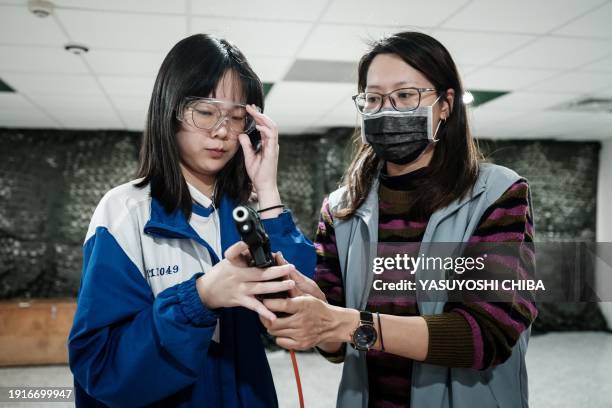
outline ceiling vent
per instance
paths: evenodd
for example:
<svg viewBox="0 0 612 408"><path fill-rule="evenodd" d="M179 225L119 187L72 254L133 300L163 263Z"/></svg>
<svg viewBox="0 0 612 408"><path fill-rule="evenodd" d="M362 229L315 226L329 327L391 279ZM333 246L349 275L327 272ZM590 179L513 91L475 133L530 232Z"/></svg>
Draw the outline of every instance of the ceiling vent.
<svg viewBox="0 0 612 408"><path fill-rule="evenodd" d="M593 98L591 97L583 99L561 104L551 108L553 110L575 111L588 112L601 112L612 113L612 99L598 98Z"/></svg>

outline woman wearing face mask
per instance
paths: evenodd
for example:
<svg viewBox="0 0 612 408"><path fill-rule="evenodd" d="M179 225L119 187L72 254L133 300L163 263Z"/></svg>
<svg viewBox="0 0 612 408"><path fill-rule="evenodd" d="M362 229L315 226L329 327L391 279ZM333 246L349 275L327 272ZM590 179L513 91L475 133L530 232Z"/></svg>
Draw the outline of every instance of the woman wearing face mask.
<svg viewBox="0 0 612 408"><path fill-rule="evenodd" d="M265 300L270 310L291 313L290 317L263 322L281 346L297 349L315 346L330 361L345 363L338 398L338 407L527 407L527 381L524 361L530 326L538 313L532 302L519 296L508 302L480 301L452 301L434 296L424 300L407 291L391 293L373 289L373 279L394 281L391 272L373 276L371 243L378 243L378 256L386 245L393 248L393 242L415 247L414 255L431 254L432 243L511 243L520 249L511 262L494 265L511 276L518 270L533 270L533 253L525 248L532 243L534 234L529 187L526 180L510 169L480 162L480 155L468 127L462 87L456 67L447 50L435 39L422 33L406 32L390 36L375 43L359 64L358 93L354 98L362 123L353 160L344 176L342 186L324 201L315 242L318 257L315 281L303 277L295 281L303 296L285 300ZM427 279L427 275L417 270L417 277Z"/></svg>
<svg viewBox="0 0 612 408"><path fill-rule="evenodd" d="M262 84L238 48L224 40L198 33L177 43L162 62L151 97L142 146L138 179L108 191L94 212L84 246L83 272L76 313L68 344L70 368L74 375L77 406L269 407L278 406L273 381L260 337L262 330L257 314L273 320L275 316L255 296L293 289L294 283L289 277L298 269L312 276L316 257L313 245L296 227L288 210L283 210L277 186L278 133L274 122L256 107L264 108ZM248 203L254 189L257 194L259 212L274 251L281 251L289 263L277 252L277 263L285 265L260 269L248 266L248 248L240 239L231 214L236 205ZM257 130L262 140L257 150L248 137Z"/></svg>

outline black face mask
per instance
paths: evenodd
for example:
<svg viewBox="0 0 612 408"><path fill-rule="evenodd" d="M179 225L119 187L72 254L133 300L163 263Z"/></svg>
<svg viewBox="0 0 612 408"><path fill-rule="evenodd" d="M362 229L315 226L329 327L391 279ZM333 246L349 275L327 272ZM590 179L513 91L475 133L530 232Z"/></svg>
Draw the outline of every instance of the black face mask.
<svg viewBox="0 0 612 408"><path fill-rule="evenodd" d="M364 142L371 145L377 156L386 161L397 164L408 164L421 156L430 143L437 141L432 134L432 106L425 106L409 112L400 112L393 110L385 110L372 115L362 116L362 138Z"/></svg>

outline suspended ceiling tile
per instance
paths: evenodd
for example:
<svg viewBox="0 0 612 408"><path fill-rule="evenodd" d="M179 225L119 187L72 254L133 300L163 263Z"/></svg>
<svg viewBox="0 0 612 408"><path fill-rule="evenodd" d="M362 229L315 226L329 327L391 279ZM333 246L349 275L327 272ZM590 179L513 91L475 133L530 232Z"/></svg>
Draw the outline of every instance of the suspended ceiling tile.
<svg viewBox="0 0 612 408"><path fill-rule="evenodd" d="M357 64L353 62L338 61L316 60L297 59L291 67L284 79L288 81L331 82L341 82L353 84L357 83Z"/></svg>
<svg viewBox="0 0 612 408"><path fill-rule="evenodd" d="M343 99L349 99L352 91L352 86L347 84L339 84L304 82L283 82L275 84L266 100L266 113L272 120L276 122L282 131L289 127L320 127L316 120L321 117L338 104Z"/></svg>
<svg viewBox="0 0 612 408"><path fill-rule="evenodd" d="M354 87L352 84L338 84L306 82L281 82L274 85L267 98L267 113L274 119L274 113L281 114L289 113L304 117L311 121L316 117L321 115L337 105L343 99L349 99Z"/></svg>
<svg viewBox="0 0 612 408"><path fill-rule="evenodd" d="M525 113L518 112L514 110L510 110L486 106L486 104L478 107L468 109L468 119L473 130L485 125L494 124L499 124L512 118L519 117Z"/></svg>
<svg viewBox="0 0 612 408"><path fill-rule="evenodd" d="M49 95L42 95L32 99L38 106L46 112L51 114L60 116L64 114L83 114L87 117L95 117L96 115L105 116L114 116L114 111L110 103L106 97L102 95L97 96L91 95L68 96L64 95L55 96Z"/></svg>
<svg viewBox="0 0 612 408"><path fill-rule="evenodd" d="M268 0L264 2L253 3L251 0L235 0L224 2L200 1L196 0L190 2L191 15L208 16L220 16L253 19L269 19L286 20L309 21L315 21L326 5L328 0L315 0L306 2L297 0Z"/></svg>
<svg viewBox="0 0 612 408"><path fill-rule="evenodd" d="M282 80L289 68L293 60L291 57L271 57L254 55L247 58L252 68L262 81L263 82L276 82Z"/></svg>
<svg viewBox="0 0 612 408"><path fill-rule="evenodd" d="M31 97L42 95L73 96L71 95L101 95L102 91L93 77L89 75L32 73L31 73L1 72L0 77L18 92L25 94Z"/></svg>
<svg viewBox="0 0 612 408"><path fill-rule="evenodd" d="M479 138L493 138L502 137L506 130L511 129L512 127L510 120L515 118L520 119L520 113L512 111L497 109L489 109L484 106L469 110L468 121L473 136Z"/></svg>
<svg viewBox="0 0 612 408"><path fill-rule="evenodd" d="M297 127L304 128L310 127L313 122L313 118L304 115L297 112L293 112L273 113L266 112L266 114L269 114L272 119L276 124L279 130L280 134L290 132L290 129Z"/></svg>
<svg viewBox="0 0 612 408"><path fill-rule="evenodd" d="M101 75L155 75L158 71L165 56L165 52L160 51L150 52L126 51L113 51L93 49L83 57L91 67L94 73Z"/></svg>
<svg viewBox="0 0 612 408"><path fill-rule="evenodd" d="M318 24L311 33L298 54L298 58L307 59L311 59L345 61L357 62L369 47L370 43L386 35L392 34L398 31L398 27L380 26L340 25L327 24Z"/></svg>
<svg viewBox="0 0 612 408"><path fill-rule="evenodd" d="M37 108L33 105L25 98L21 95L17 93L6 93L2 92L0 95L0 110L15 110L28 111Z"/></svg>
<svg viewBox="0 0 612 408"><path fill-rule="evenodd" d="M37 109L33 108L33 109L24 110L18 109L0 109L0 128L4 127L15 128L53 128L59 126L59 124L49 117Z"/></svg>
<svg viewBox="0 0 612 408"><path fill-rule="evenodd" d="M141 132L144 130L145 122L145 117L141 115L133 113L129 113L127 114L122 114L123 121L125 125L126 130Z"/></svg>
<svg viewBox="0 0 612 408"><path fill-rule="evenodd" d="M502 127L498 124L493 125L489 125L483 126L473 133L473 137L477 139L496 140L501 140L530 139L528 138L535 139L535 138L522 135L517 136L516 132L511 129L507 127Z"/></svg>
<svg viewBox="0 0 612 408"><path fill-rule="evenodd" d="M113 104L116 108L120 116L129 129L139 128L141 131L144 127L147 116L148 101L144 102L135 98L120 97L122 98L113 98Z"/></svg>
<svg viewBox="0 0 612 408"><path fill-rule="evenodd" d="M590 140L598 140L604 138L610 138L612 135L610 131L612 127L612 114L591 113L581 112L558 112L560 115L551 117L550 119L546 118L537 124L536 132L554 134L557 139Z"/></svg>
<svg viewBox="0 0 612 408"><path fill-rule="evenodd" d="M474 0L442 25L442 27L478 31L507 32L537 34L545 33L602 3L602 0L587 0L583 1L567 0L540 0L536 1L526 0Z"/></svg>
<svg viewBox="0 0 612 408"><path fill-rule="evenodd" d="M30 73L34 72L47 73L71 73L80 74L87 73L88 69L79 56L70 53L66 51L61 47L11 46L0 45L0 71L13 71L23 73Z"/></svg>
<svg viewBox="0 0 612 408"><path fill-rule="evenodd" d="M0 5L0 40L3 44L18 45L49 45L53 46L64 43L67 39L55 22L53 18L39 18L35 16L27 10L26 2L24 1L22 6L8 6Z"/></svg>
<svg viewBox="0 0 612 408"><path fill-rule="evenodd" d="M492 67L486 67L472 71L464 79L464 87L467 89L485 89L516 90L538 82L558 74L559 70L541 70L512 68Z"/></svg>
<svg viewBox="0 0 612 408"><path fill-rule="evenodd" d="M149 107L150 97L148 96L111 96L110 99L113 104L117 109L120 112L128 111L133 112L139 112L145 115Z"/></svg>
<svg viewBox="0 0 612 408"><path fill-rule="evenodd" d="M600 59L612 53L612 41L594 40L554 37L543 37L497 61L492 65L497 66L531 68L558 69L571 69Z"/></svg>
<svg viewBox="0 0 612 408"><path fill-rule="evenodd" d="M582 72L569 72L541 82L532 86L530 90L547 92L551 93L558 92L573 92L577 95L585 94L612 87L612 76L608 73Z"/></svg>
<svg viewBox="0 0 612 408"><path fill-rule="evenodd" d="M561 135L561 130L550 128L542 129L528 124L524 124L521 122L522 118L518 117L516 118L511 118L504 122L493 124L488 124L475 128L474 135L479 138L496 139L527 140L531 139L556 138ZM550 119L544 119L545 122L552 120Z"/></svg>
<svg viewBox="0 0 612 408"><path fill-rule="evenodd" d="M512 128L516 138L554 138L568 134L567 122L568 115L566 112L548 111L534 111L527 115L523 115L514 119L509 119L512 123Z"/></svg>
<svg viewBox="0 0 612 408"><path fill-rule="evenodd" d="M604 89L594 92L590 93L593 97L602 98L612 99L612 87L609 87L611 88Z"/></svg>
<svg viewBox="0 0 612 408"><path fill-rule="evenodd" d="M149 97L112 96L111 99L112 103L128 129L133 130L142 130L147 116L147 112L149 104Z"/></svg>
<svg viewBox="0 0 612 408"><path fill-rule="evenodd" d="M518 34L492 33L439 30L438 30L432 31L432 36L442 43L449 51L456 63L463 64L472 64L477 65L487 63L512 51L535 39L535 36Z"/></svg>
<svg viewBox="0 0 612 408"><path fill-rule="evenodd" d="M193 17L191 27L192 33L202 33L211 34L228 40L233 43L249 58L256 56L272 56L285 57L294 55L305 38L311 26L311 23L288 22L278 21L271 22L242 20L223 18Z"/></svg>
<svg viewBox="0 0 612 408"><path fill-rule="evenodd" d="M138 12L148 14L153 13L182 14L186 12L186 0L148 0L144 1L140 0L106 0L102 1L96 0L53 0L56 6L64 8L73 8L85 10L94 10L134 12Z"/></svg>
<svg viewBox="0 0 612 408"><path fill-rule="evenodd" d="M612 56L606 57L581 67L580 70L590 72L612 72Z"/></svg>
<svg viewBox="0 0 612 408"><path fill-rule="evenodd" d="M84 11L78 10L58 9L56 13L57 17L66 29L72 41L84 44L91 48L101 48L123 50L148 51L169 51L174 44L186 36L186 20L185 16L155 15L142 15L126 13Z"/></svg>
<svg viewBox="0 0 612 408"><path fill-rule="evenodd" d="M89 129L93 130L112 129L125 129L125 125L115 116L98 116L86 117L82 115L72 115L66 114L60 118L60 120L62 127L72 129Z"/></svg>
<svg viewBox="0 0 612 408"><path fill-rule="evenodd" d="M342 100L336 106L316 120L315 122L318 126L333 127L359 127L361 118L356 109L350 97Z"/></svg>
<svg viewBox="0 0 612 408"><path fill-rule="evenodd" d="M368 0L333 0L322 18L322 22L344 23L366 25L384 25L434 27L443 21L469 1L465 0L417 1L391 0L374 3Z"/></svg>
<svg viewBox="0 0 612 408"><path fill-rule="evenodd" d="M150 98L152 93L155 81L155 77L151 76L150 77L130 76L100 76L99 78L100 82L108 94L112 96L140 96Z"/></svg>
<svg viewBox="0 0 612 408"><path fill-rule="evenodd" d="M603 6L579 18L554 32L556 34L560 34L581 37L601 37L612 38L612 31L609 23L612 21L612 3L608 2ZM576 2L575 3L580 4L583 2Z"/></svg>
<svg viewBox="0 0 612 408"><path fill-rule="evenodd" d="M561 124L564 130L562 137L566 139L579 140L599 140L612 138L612 113L606 112L564 112L563 118L560 118Z"/></svg>
<svg viewBox="0 0 612 408"><path fill-rule="evenodd" d="M124 127L119 117L106 97L102 96L94 96L85 95L72 97L60 96L40 96L36 98L36 102L42 109L60 122L61 126L65 128L86 129L119 129Z"/></svg>
<svg viewBox="0 0 612 408"><path fill-rule="evenodd" d="M571 101L576 98L576 94L572 93L548 93L531 91L533 92L513 92L500 97L476 109L481 110L502 110L524 112L532 112L550 108L562 103Z"/></svg>
<svg viewBox="0 0 612 408"><path fill-rule="evenodd" d="M455 62L455 64L457 67L460 77L460 78L464 78L479 67L478 65L470 64L459 63Z"/></svg>

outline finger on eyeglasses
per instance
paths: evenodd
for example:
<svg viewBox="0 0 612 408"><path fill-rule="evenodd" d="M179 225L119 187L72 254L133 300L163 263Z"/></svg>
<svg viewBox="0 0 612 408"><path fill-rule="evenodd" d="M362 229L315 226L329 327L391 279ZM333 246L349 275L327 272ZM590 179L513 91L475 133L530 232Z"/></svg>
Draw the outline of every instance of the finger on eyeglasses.
<svg viewBox="0 0 612 408"><path fill-rule="evenodd" d="M252 110L253 111L257 114L258 114L262 115L261 108L254 104L246 104L245 107Z"/></svg>
<svg viewBox="0 0 612 408"><path fill-rule="evenodd" d="M264 142L267 140L272 142L269 143L276 143L275 139L277 139L277 133L273 131L270 127L263 125L255 125L256 129L260 132L260 134L262 137L262 142Z"/></svg>
<svg viewBox="0 0 612 408"><path fill-rule="evenodd" d="M274 129L276 128L276 123L273 121L266 115L260 112L256 109L255 110L255 105L245 105L247 106L247 110L254 118L256 122L260 124L262 123L271 128Z"/></svg>

